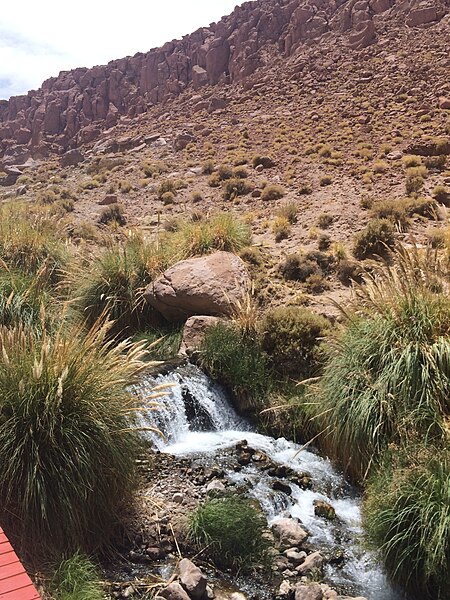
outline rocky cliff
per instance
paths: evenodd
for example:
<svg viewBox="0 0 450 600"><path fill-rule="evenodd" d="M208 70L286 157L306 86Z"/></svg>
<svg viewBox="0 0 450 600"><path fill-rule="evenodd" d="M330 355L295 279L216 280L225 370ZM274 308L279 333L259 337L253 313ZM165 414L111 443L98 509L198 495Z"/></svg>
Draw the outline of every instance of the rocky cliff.
<svg viewBox="0 0 450 600"><path fill-rule="evenodd" d="M242 82L251 75L281 59L285 65L293 59L302 47L324 44L340 45L346 52L356 53L382 39L386 28L394 23L400 28L432 27L450 13L450 0L258 0L243 4L218 23L198 30L180 40L169 42L162 47L90 69L82 68L60 73L58 77L47 80L39 90L0 102L0 156L4 165L24 162L30 156L45 156L52 152L61 153L97 139L101 132L116 125L121 116L133 117L147 111L150 107L178 96L190 87L199 90L205 86L224 85Z"/></svg>

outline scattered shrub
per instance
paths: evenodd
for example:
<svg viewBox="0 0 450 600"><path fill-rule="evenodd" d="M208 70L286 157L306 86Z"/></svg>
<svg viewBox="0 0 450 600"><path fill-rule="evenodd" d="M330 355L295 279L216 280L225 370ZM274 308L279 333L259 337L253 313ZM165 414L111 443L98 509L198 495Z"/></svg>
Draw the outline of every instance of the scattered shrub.
<svg viewBox="0 0 450 600"><path fill-rule="evenodd" d="M374 162L373 167L373 172L376 174L381 174L386 172L388 168L388 163L382 160L378 160Z"/></svg>
<svg viewBox="0 0 450 600"><path fill-rule="evenodd" d="M362 280L363 270L359 263L351 260L343 259L339 261L337 269L337 277L344 285L349 286L353 282L361 283Z"/></svg>
<svg viewBox="0 0 450 600"><path fill-rule="evenodd" d="M300 186L298 192L301 195L309 195L312 193L312 189L309 185L305 184L304 184Z"/></svg>
<svg viewBox="0 0 450 600"><path fill-rule="evenodd" d="M148 353L148 359L153 360L164 361L172 359L177 356L183 336L183 327L178 324L166 324L159 326L150 328L138 334L134 337L134 341L139 342L144 342L144 346Z"/></svg>
<svg viewBox="0 0 450 600"><path fill-rule="evenodd" d="M408 168L418 167L422 165L422 160L420 156L412 155L405 155L402 159L403 167Z"/></svg>
<svg viewBox="0 0 450 600"><path fill-rule="evenodd" d="M332 184L333 181L331 176L324 176L320 178L319 185L322 187L324 187Z"/></svg>
<svg viewBox="0 0 450 600"><path fill-rule="evenodd" d="M207 553L218 567L231 569L235 572L246 571L261 563L267 563L269 544L264 534L267 526L266 521L260 509L255 506L253 501L231 495L220 498L209 499L198 507L191 517L189 525L189 537L196 546Z"/></svg>
<svg viewBox="0 0 450 600"><path fill-rule="evenodd" d="M275 241L278 242L288 238L291 232L291 225L288 219L282 216L278 216L273 223L272 230L275 236Z"/></svg>
<svg viewBox="0 0 450 600"><path fill-rule="evenodd" d="M203 196L201 192L197 191L194 191L192 194L191 198L193 203L197 203L202 201L203 200Z"/></svg>
<svg viewBox="0 0 450 600"><path fill-rule="evenodd" d="M119 204L112 204L107 206L102 210L98 220L100 224L109 225L107 224L116 223L120 226L124 226L126 224L126 220L123 209Z"/></svg>
<svg viewBox="0 0 450 600"><path fill-rule="evenodd" d="M165 206L170 205L175 203L175 195L173 192L169 191L164 193L160 196L160 200L162 201Z"/></svg>
<svg viewBox="0 0 450 600"><path fill-rule="evenodd" d="M329 327L329 322L324 318L303 307L293 306L275 308L265 314L261 323L262 347L268 354L275 369L280 373L288 376L306 378L316 373L323 358L323 354L320 347L321 339Z"/></svg>
<svg viewBox="0 0 450 600"><path fill-rule="evenodd" d="M329 235L322 233L317 238L318 247L320 251L325 251L329 249L331 245L331 239Z"/></svg>
<svg viewBox="0 0 450 600"><path fill-rule="evenodd" d="M196 222L188 222L180 226L180 230L174 241L174 245L181 257L186 258L192 256L207 254L213 251L218 250L233 252L237 252L242 248L251 244L251 232L249 227L230 213L220 213L210 218Z"/></svg>
<svg viewBox="0 0 450 600"><path fill-rule="evenodd" d="M97 180L93 179L92 180L88 180L81 183L80 186L82 190L92 190L97 188L100 187L100 183Z"/></svg>
<svg viewBox="0 0 450 600"><path fill-rule="evenodd" d="M243 166L236 166L233 170L233 177L236 178L241 179L245 179L248 177L248 173L247 169Z"/></svg>
<svg viewBox="0 0 450 600"><path fill-rule="evenodd" d="M297 222L298 208L297 204L293 202L286 202L281 205L277 212L277 216L287 219L290 224L294 224Z"/></svg>
<svg viewBox="0 0 450 600"><path fill-rule="evenodd" d="M280 270L283 276L287 280L291 280L305 282L310 275L318 273L318 265L313 260L307 259L302 255L296 254L286 256L285 262L280 265Z"/></svg>
<svg viewBox="0 0 450 600"><path fill-rule="evenodd" d="M265 201L270 200L274 200L281 199L285 194L285 190L281 185L277 184L268 184L263 190L261 195L261 199Z"/></svg>
<svg viewBox="0 0 450 600"><path fill-rule="evenodd" d="M353 252L356 258L363 259L371 255L381 255L385 254L386 250L393 247L395 242L395 233L393 224L387 219L373 219L367 224L366 228L359 233L356 237Z"/></svg>
<svg viewBox="0 0 450 600"><path fill-rule="evenodd" d="M87 334L82 328L73 329L62 326L52 335L35 336L31 330L20 327L9 329L0 326L0 520L25 556L31 554L43 561L47 557L78 549L90 552L108 544L120 518L120 512L133 487L133 473L138 440L136 432L131 429L127 408L131 408L132 398L125 389L142 368L140 347L126 343L106 343L107 325L96 324Z"/></svg>
<svg viewBox="0 0 450 600"><path fill-rule="evenodd" d="M234 198L248 194L252 189L252 185L248 183L245 179L228 179L223 185L223 198L226 200L233 200Z"/></svg>
<svg viewBox="0 0 450 600"><path fill-rule="evenodd" d="M215 168L214 162L212 161L207 161L203 163L202 168L202 173L206 175L210 175L214 172Z"/></svg>
<svg viewBox="0 0 450 600"><path fill-rule="evenodd" d="M450 206L450 191L447 187L440 185L441 186L436 186L433 191L433 196L436 201L441 203L445 205L446 206Z"/></svg>
<svg viewBox="0 0 450 600"><path fill-rule="evenodd" d="M439 172L445 170L446 160L446 156L443 154L439 156L431 156L424 158L425 167L431 171Z"/></svg>
<svg viewBox="0 0 450 600"><path fill-rule="evenodd" d="M127 180L122 180L118 182L118 187L121 192L125 194L129 193L132 189L133 187L131 183Z"/></svg>
<svg viewBox="0 0 450 600"><path fill-rule="evenodd" d="M424 186L424 180L422 176L413 174L407 174L405 184L406 195L410 195L418 193Z"/></svg>
<svg viewBox="0 0 450 600"><path fill-rule="evenodd" d="M318 226L323 229L325 229L329 227L333 222L333 217L331 214L327 213L323 213L319 215L318 220Z"/></svg>

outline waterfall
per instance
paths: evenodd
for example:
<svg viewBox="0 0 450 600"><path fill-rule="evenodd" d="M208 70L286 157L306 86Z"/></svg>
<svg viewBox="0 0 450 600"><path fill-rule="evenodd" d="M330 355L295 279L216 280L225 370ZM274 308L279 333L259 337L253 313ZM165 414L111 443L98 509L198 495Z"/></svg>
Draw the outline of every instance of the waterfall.
<svg viewBox="0 0 450 600"><path fill-rule="evenodd" d="M272 485L274 478L253 464L244 467L238 472L231 468L226 474L229 483L249 485L249 493L258 500L270 524L278 518L290 516L299 518L310 533L309 541L327 555L338 549L344 549L345 561L339 565L328 563L325 572L326 578L333 585L339 585L371 600L399 600L402 596L393 589L373 555L363 547L360 509L361 499L358 493L332 465L330 461L311 450L302 450L298 445L283 438L277 439L257 433L247 422L236 414L222 388L213 382L199 369L190 364L163 375L145 378L136 391L144 396L149 395L156 385L170 385L162 398L156 411L142 413L143 426L157 427L163 435L152 432L148 434L158 450L183 457L212 459L222 450L233 447L238 441L245 439L251 447L267 455L275 464L287 466L297 472L310 474L313 482L312 489L302 489L290 481L291 495L273 489ZM334 507L337 517L335 521L326 522L315 515L313 503L317 500L324 500Z"/></svg>

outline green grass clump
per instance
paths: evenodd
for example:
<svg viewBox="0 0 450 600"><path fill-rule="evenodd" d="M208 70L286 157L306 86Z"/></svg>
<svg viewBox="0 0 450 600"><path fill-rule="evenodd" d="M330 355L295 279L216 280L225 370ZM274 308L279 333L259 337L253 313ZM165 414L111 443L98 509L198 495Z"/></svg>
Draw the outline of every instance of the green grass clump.
<svg viewBox="0 0 450 600"><path fill-rule="evenodd" d="M357 479L363 479L373 463L390 443L408 442L412 435L436 442L446 437L446 420L450 412L450 306L446 297L438 292L441 287L430 256L422 257L417 253L398 255L396 266L380 268L357 293L358 300L357 313L349 317L347 328L334 346L320 385L320 397L312 406L319 423L327 432L322 438L324 447L329 454L338 458L346 470Z"/></svg>
<svg viewBox="0 0 450 600"><path fill-rule="evenodd" d="M99 324L87 332L81 327L60 326L51 336L47 333L37 336L28 328L20 327L9 328L0 327L0 520L22 553L39 561L78 549L91 552L108 545L121 517L121 512L133 489L135 461L139 435L130 427L136 398L126 390L143 367L141 345L107 342L108 324Z"/></svg>
<svg viewBox="0 0 450 600"><path fill-rule="evenodd" d="M329 323L326 319L304 307L296 306L287 306L274 309L266 313L261 323L262 348L267 352L275 369L280 373L291 377L308 378L317 372L324 358L321 348L321 340L329 328Z"/></svg>
<svg viewBox="0 0 450 600"><path fill-rule="evenodd" d="M188 536L199 549L204 550L217 566L231 569L235 572L246 571L259 564L267 564L269 544L264 536L267 525L266 521L260 510L250 500L231 495L220 498L209 499L198 507L190 519Z"/></svg>
<svg viewBox="0 0 450 600"><path fill-rule="evenodd" d="M178 324L167 324L159 326L155 326L137 334L134 338L135 341L144 342L150 360L169 360L177 356L183 336L183 327Z"/></svg>
<svg viewBox="0 0 450 600"><path fill-rule="evenodd" d="M99 580L99 573L94 563L87 556L77 553L61 563L57 569L52 580L52 596L57 600L104 600L105 597L102 586Z"/></svg>
<svg viewBox="0 0 450 600"><path fill-rule="evenodd" d="M370 541L379 549L391 577L418 597L430 600L446 600L450 586L450 457L449 450L431 448L423 449L415 443L407 452L408 459L394 460L394 466L384 463L368 487L364 509L364 522Z"/></svg>
<svg viewBox="0 0 450 600"><path fill-rule="evenodd" d="M45 319L45 308L49 306L50 300L50 295L39 275L33 276L28 276L18 272L0 271L0 325L10 326L21 325L37 329L44 325Z"/></svg>
<svg viewBox="0 0 450 600"><path fill-rule="evenodd" d="M158 248L137 234L131 234L123 244L115 244L106 249L99 257L93 257L86 269L83 265L74 277L75 307L89 326L106 312L111 319L115 321L113 332L127 333L145 327L152 320L153 312L143 295L147 285L171 263L170 252L162 246Z"/></svg>
<svg viewBox="0 0 450 600"><path fill-rule="evenodd" d="M220 213L210 218L193 222L186 222L180 228L179 232L173 236L173 245L179 254L179 258L187 258L193 256L208 254L215 251L220 251L237 252L246 246L251 245L251 231L249 226L230 213Z"/></svg>
<svg viewBox="0 0 450 600"><path fill-rule="evenodd" d="M388 249L393 247L395 242L395 231L393 223L388 219L383 218L379 219L371 219L364 230L363 230L356 236L353 250L354 256L358 259L363 259L373 255L384 255Z"/></svg>
<svg viewBox="0 0 450 600"><path fill-rule="evenodd" d="M0 259L9 269L23 272L27 275L32 275L41 270L40 278L55 282L67 260L67 254L66 249L56 234L57 223L45 217L45 215L34 214L22 206L5 205L0 212Z"/></svg>
<svg viewBox="0 0 450 600"><path fill-rule="evenodd" d="M261 349L259 342L252 336L245 335L238 326L230 324L220 323L212 327L208 328L205 335L200 348L200 365L212 376L230 389L239 408L243 411L256 406L261 406L271 386L272 376L268 361Z"/></svg>

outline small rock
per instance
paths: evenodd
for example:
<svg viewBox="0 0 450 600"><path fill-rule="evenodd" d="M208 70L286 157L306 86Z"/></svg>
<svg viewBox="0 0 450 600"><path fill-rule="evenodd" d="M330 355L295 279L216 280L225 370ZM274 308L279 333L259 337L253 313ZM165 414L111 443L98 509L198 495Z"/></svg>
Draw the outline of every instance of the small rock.
<svg viewBox="0 0 450 600"><path fill-rule="evenodd" d="M113 194L108 194L102 199L98 202L99 205L104 206L105 206L118 203L117 202L117 195Z"/></svg>
<svg viewBox="0 0 450 600"><path fill-rule="evenodd" d="M183 588L178 582L173 582L161 591L159 595L167 600L190 600L189 596Z"/></svg>
<svg viewBox="0 0 450 600"><path fill-rule="evenodd" d="M182 504L184 499L184 495L182 493L178 492L172 495L172 502L179 504Z"/></svg>
<svg viewBox="0 0 450 600"><path fill-rule="evenodd" d="M272 483L272 489L276 491L280 491L288 495L292 495L292 490L290 486L282 481L276 480Z"/></svg>
<svg viewBox="0 0 450 600"><path fill-rule="evenodd" d="M320 552L316 551L311 554L305 558L304 562L295 569L301 575L306 574L312 571L316 570L320 570L322 567L324 562L324 558Z"/></svg>
<svg viewBox="0 0 450 600"><path fill-rule="evenodd" d="M211 492L212 491L221 491L225 490L225 486L222 482L218 480L214 480L209 483L206 488L207 493Z"/></svg>
<svg viewBox="0 0 450 600"><path fill-rule="evenodd" d="M294 565L294 566L298 566L304 562L307 557L307 553L303 551L299 552L295 549L289 549L284 552L284 554L290 563Z"/></svg>
<svg viewBox="0 0 450 600"><path fill-rule="evenodd" d="M450 110L450 97L440 97L439 102L439 108L441 109Z"/></svg>
<svg viewBox="0 0 450 600"><path fill-rule="evenodd" d="M323 593L320 585L316 583L313 583L308 585L302 584L297 584L295 588L295 600L323 600Z"/></svg>
<svg viewBox="0 0 450 600"><path fill-rule="evenodd" d="M85 157L79 149L74 149L65 153L60 159L61 167L73 166L83 162Z"/></svg>
<svg viewBox="0 0 450 600"><path fill-rule="evenodd" d="M287 549L300 546L307 538L308 534L294 518L284 518L275 522L272 526L272 530L282 549Z"/></svg>
<svg viewBox="0 0 450 600"><path fill-rule="evenodd" d="M328 520L332 520L336 519L336 513L334 508L328 503L324 501L320 500L314 500L314 512L316 516L324 518Z"/></svg>
<svg viewBox="0 0 450 600"><path fill-rule="evenodd" d="M230 599L231 600L247 600L247 598L243 593L239 592L235 592L231 594Z"/></svg>
<svg viewBox="0 0 450 600"><path fill-rule="evenodd" d="M185 558L179 562L180 581L182 586L193 600L201 600L206 592L207 580L200 569L196 566L189 559Z"/></svg>
<svg viewBox="0 0 450 600"><path fill-rule="evenodd" d="M285 599L290 599L293 595L294 591L293 587L289 581L290 580L284 580L280 585L276 594L277 597Z"/></svg>
<svg viewBox="0 0 450 600"><path fill-rule="evenodd" d="M133 587L131 586L129 586L123 590L121 594L122 598L128 598L134 595L135 591Z"/></svg>

